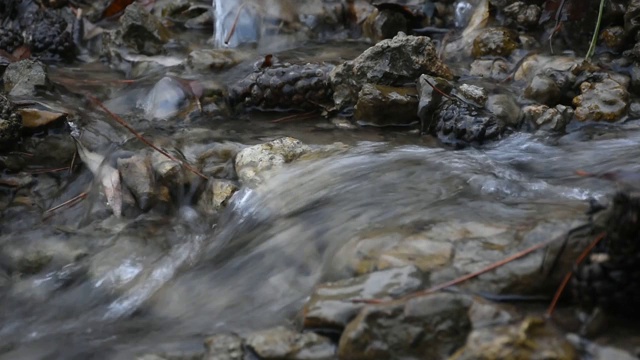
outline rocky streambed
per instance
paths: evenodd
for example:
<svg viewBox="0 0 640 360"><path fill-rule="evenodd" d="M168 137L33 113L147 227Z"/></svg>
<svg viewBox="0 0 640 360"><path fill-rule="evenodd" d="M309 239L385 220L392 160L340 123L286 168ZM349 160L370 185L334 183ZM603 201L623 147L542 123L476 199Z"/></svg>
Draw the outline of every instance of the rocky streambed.
<svg viewBox="0 0 640 360"><path fill-rule="evenodd" d="M595 54L585 61L600 1L403 1L381 2L328 0L285 1L6 1L0 5L0 69L2 76L0 112L0 359L635 359L640 348L636 306L640 303L640 260L638 180L640 146L637 45L639 1L605 1ZM575 272L553 315L547 312L557 287L568 272ZM491 268L461 282L448 282ZM519 253L516 260L492 266Z"/></svg>

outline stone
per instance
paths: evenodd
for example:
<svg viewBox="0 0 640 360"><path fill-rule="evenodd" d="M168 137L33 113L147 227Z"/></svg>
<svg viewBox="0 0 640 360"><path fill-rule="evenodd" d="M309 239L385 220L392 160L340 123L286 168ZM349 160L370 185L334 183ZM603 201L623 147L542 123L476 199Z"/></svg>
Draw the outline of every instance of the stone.
<svg viewBox="0 0 640 360"><path fill-rule="evenodd" d="M505 28L491 28L491 27L482 30L478 36L474 39L472 52L473 58L479 58L485 56L497 56L506 57L510 56L513 51L518 48L518 40L517 33L512 30Z"/></svg>
<svg viewBox="0 0 640 360"><path fill-rule="evenodd" d="M441 268L449 264L453 258L454 246L450 243L433 241L418 235L403 239L400 243L388 249L381 252L377 260L376 268L382 270L390 268L401 267L411 265L417 266L421 271L426 272Z"/></svg>
<svg viewBox="0 0 640 360"><path fill-rule="evenodd" d="M289 137L284 137L262 144L255 145L242 150L236 155L235 164L236 171L241 182L246 185L256 185L264 181L264 174L266 171L278 168L296 159L310 150L310 148L299 140Z"/></svg>
<svg viewBox="0 0 640 360"><path fill-rule="evenodd" d="M557 85L551 78L542 74L537 74L531 81L525 89L524 95L528 98L540 103L552 106L561 99L562 93L561 89Z"/></svg>
<svg viewBox="0 0 640 360"><path fill-rule="evenodd" d="M159 19L144 9L143 6L137 3L133 3L127 6L124 13L120 19L122 41L137 52L144 55L158 55L163 53L165 44L169 41L170 37L169 31L166 29Z"/></svg>
<svg viewBox="0 0 640 360"><path fill-rule="evenodd" d="M407 267L389 269L331 283L326 283L317 287L304 307L303 312L303 327L310 328L341 329L351 321L364 306L364 304L352 301L358 299L379 299L400 296L421 289L424 285L422 273L414 266L405 266Z"/></svg>
<svg viewBox="0 0 640 360"><path fill-rule="evenodd" d="M500 121L509 126L516 128L521 124L522 117L522 112L520 107L512 95L508 93L489 94L485 107L488 111L495 115Z"/></svg>
<svg viewBox="0 0 640 360"><path fill-rule="evenodd" d="M463 344L471 327L468 310L472 303L471 297L465 295L445 293L438 293L385 304L367 306L346 327L340 339L338 351L339 359L381 359L414 358L429 360L445 359Z"/></svg>
<svg viewBox="0 0 640 360"><path fill-rule="evenodd" d="M436 110L434 122L436 120L435 132L440 140L445 143L457 146L465 146L469 144L481 144L491 140L498 140L506 130L505 124L494 115L482 108L454 99L445 99Z"/></svg>
<svg viewBox="0 0 640 360"><path fill-rule="evenodd" d="M409 23L407 17L400 12L387 9L383 10L375 10L372 14L367 17L362 26L365 36L377 43L382 40L392 38L400 32L408 32Z"/></svg>
<svg viewBox="0 0 640 360"><path fill-rule="evenodd" d="M4 90L10 97L25 97L34 96L36 92L50 88L51 84L48 77L46 65L36 60L26 59L10 64L6 69L3 76Z"/></svg>
<svg viewBox="0 0 640 360"><path fill-rule="evenodd" d="M355 119L363 123L377 126L404 125L414 123L418 121L417 113L418 103L417 93L415 88L400 88L381 85L365 84L362 88L358 95L358 100L356 106Z"/></svg>
<svg viewBox="0 0 640 360"><path fill-rule="evenodd" d="M244 359L244 341L240 336L233 334L219 334L207 338L204 343L206 351L202 360L240 360Z"/></svg>
<svg viewBox="0 0 640 360"><path fill-rule="evenodd" d="M17 112L13 103L3 95L0 95L0 150L9 149L16 145L21 135L22 127L22 120L21 115Z"/></svg>
<svg viewBox="0 0 640 360"><path fill-rule="evenodd" d="M363 84L371 84L397 86L415 82L423 74L428 74L448 79L452 79L452 72L439 58L435 47L429 37L420 36L410 36L400 33L392 39L383 40L365 51L355 59L344 63L338 66L330 73L329 78L334 90L333 98L336 108L343 109L355 105L358 94Z"/></svg>
<svg viewBox="0 0 640 360"><path fill-rule="evenodd" d="M119 172L123 183L131 192L139 208L144 211L149 211L156 201L156 191L155 180L149 157L144 155L137 154L127 158L121 158L117 160L117 168Z"/></svg>
<svg viewBox="0 0 640 360"><path fill-rule="evenodd" d="M480 87L475 85L466 84L462 84L456 89L460 96L472 102L477 106L484 107L486 103L488 96L486 90Z"/></svg>
<svg viewBox="0 0 640 360"><path fill-rule="evenodd" d="M218 179L210 179L198 203L199 208L207 213L212 214L225 208L229 202L231 198L239 188L238 184L234 181Z"/></svg>
<svg viewBox="0 0 640 360"><path fill-rule="evenodd" d="M187 60L187 67L193 71L201 71L222 70L232 66L243 60L244 56L239 52L232 49L208 49L197 49L189 53Z"/></svg>
<svg viewBox="0 0 640 360"><path fill-rule="evenodd" d="M584 121L604 121L613 122L621 119L626 113L628 107L629 97L629 93L624 85L608 76L598 81L585 81L580 84L580 94L573 99L573 105L576 106L575 113L576 120Z"/></svg>
<svg viewBox="0 0 640 360"><path fill-rule="evenodd" d="M477 59L472 62L470 66L469 75L473 76L490 78L499 81L504 81L509 75L510 69L510 65L505 61L501 59Z"/></svg>
<svg viewBox="0 0 640 360"><path fill-rule="evenodd" d="M443 97L442 93L449 94L453 88L453 85L443 78L437 78L425 74L420 76L417 87L420 98L418 106L418 116L420 119L422 132L427 133L433 133L435 129L434 114ZM440 90L440 91L435 90L434 87Z"/></svg>
<svg viewBox="0 0 640 360"><path fill-rule="evenodd" d="M512 19L519 25L525 27L531 28L537 26L539 22L540 16L542 12L540 6L533 4L528 5L522 1L517 1L503 8L504 14Z"/></svg>
<svg viewBox="0 0 640 360"><path fill-rule="evenodd" d="M545 105L531 105L523 108L524 117L526 122L533 125L535 128L543 130L550 130L559 132L563 132L568 124L572 120L574 113L573 108L562 105L556 105L555 107L551 108Z"/></svg>
<svg viewBox="0 0 640 360"><path fill-rule="evenodd" d="M275 328L256 332L246 336L246 346L258 355L260 359L269 360L329 360L335 358L336 346L327 338L312 332L299 333L288 329L284 327L277 327Z"/></svg>
<svg viewBox="0 0 640 360"><path fill-rule="evenodd" d="M562 333L540 318L530 317L514 325L504 325L475 329L470 333L465 346L448 359L451 360L478 360L501 359L544 360L548 359L561 360L577 360L579 357L573 346L566 340Z"/></svg>

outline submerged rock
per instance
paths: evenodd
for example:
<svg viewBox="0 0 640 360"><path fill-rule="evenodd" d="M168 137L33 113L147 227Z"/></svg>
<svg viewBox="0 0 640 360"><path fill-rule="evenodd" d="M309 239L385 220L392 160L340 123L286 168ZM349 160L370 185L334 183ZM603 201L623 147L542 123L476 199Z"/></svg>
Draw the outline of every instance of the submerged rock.
<svg viewBox="0 0 640 360"><path fill-rule="evenodd" d="M47 73L47 67L40 62L35 60L26 59L11 64L7 67L3 76L4 85L4 89L7 94L12 97L23 97L34 96L37 91L46 89L51 86Z"/></svg>
<svg viewBox="0 0 640 360"><path fill-rule="evenodd" d="M414 266L405 266L407 267L389 269L353 278L325 284L318 286L304 307L303 314L303 324L305 328L341 329L348 324L365 305L352 301L359 299L378 299L398 296L418 290L423 287L423 274Z"/></svg>
<svg viewBox="0 0 640 360"><path fill-rule="evenodd" d="M226 207L231 198L239 188L238 184L236 182L228 180L210 179L198 203L200 209L201 209L207 213L214 213Z"/></svg>
<svg viewBox="0 0 640 360"><path fill-rule="evenodd" d="M157 192L155 184L155 179L149 158L144 155L135 155L128 158L122 158L117 160L117 168L119 172L123 183L131 192L139 208L145 211L149 211L156 201L156 196Z"/></svg>
<svg viewBox="0 0 640 360"><path fill-rule="evenodd" d="M428 360L445 359L463 344L468 332L472 329L468 313L473 300L468 296L456 294L439 293L413 298L405 301L365 307L354 320L347 325L340 339L338 354L341 359L379 359L412 358Z"/></svg>
<svg viewBox="0 0 640 360"><path fill-rule="evenodd" d="M594 121L607 121L612 122L621 119L626 113L628 107L629 95L626 86L613 79L609 76L605 76L604 78L593 81L586 81L580 84L580 94L573 99L573 105L576 106L575 115L578 120L583 121L589 120Z"/></svg>
<svg viewBox="0 0 640 360"><path fill-rule="evenodd" d="M436 124L435 130L441 141L451 144L463 145L471 143L481 144L487 141L499 139L506 130L505 124L494 115L482 108L454 99L445 99L436 110L435 118Z"/></svg>
<svg viewBox="0 0 640 360"><path fill-rule="evenodd" d="M205 345L206 351L202 360L240 360L244 359L244 341L240 336L233 334L219 334L207 338L204 343Z"/></svg>
<svg viewBox="0 0 640 360"><path fill-rule="evenodd" d="M413 88L402 88L379 85L365 84L359 93L354 118L363 123L379 126L394 125L404 125L413 123L418 120L416 110L418 106L418 99L416 90Z"/></svg>
<svg viewBox="0 0 640 360"><path fill-rule="evenodd" d="M355 105L358 94L364 84L370 84L399 86L415 82L423 74L429 74L450 79L452 74L448 67L438 58L435 46L428 37L418 36L410 36L400 33L392 39L382 41L368 49L355 59L344 63L336 67L329 76L334 92L333 98L336 108L341 109Z"/></svg>
<svg viewBox="0 0 640 360"><path fill-rule="evenodd" d="M284 327L278 327L261 331L250 334L246 338L246 346L258 355L260 359L269 360L327 360L335 358L335 346L329 339L312 332L299 333L288 329Z"/></svg>
<svg viewBox="0 0 640 360"><path fill-rule="evenodd" d="M565 338L563 334L542 319L530 317L515 325L505 325L475 329L469 336L464 347L448 359L451 360L479 360L502 359L537 360L578 360L578 355L574 348Z"/></svg>

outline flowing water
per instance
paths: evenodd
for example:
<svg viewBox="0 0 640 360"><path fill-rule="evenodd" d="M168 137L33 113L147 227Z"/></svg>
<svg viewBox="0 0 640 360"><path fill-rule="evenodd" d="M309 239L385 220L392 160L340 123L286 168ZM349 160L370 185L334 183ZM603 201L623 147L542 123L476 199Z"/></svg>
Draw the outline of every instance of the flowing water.
<svg viewBox="0 0 640 360"><path fill-rule="evenodd" d="M225 331L244 332L293 322L315 284L352 276L347 265L354 255L353 241L375 229L402 228L408 233L421 226L454 220L519 225L551 218L572 219L580 217L591 198L603 200L620 186L613 182L576 175L577 170L618 173L627 187L637 185L640 168L640 125L635 121L612 125L576 125L564 136L516 134L492 145L455 151L438 146L433 140L402 129L359 128L354 130L335 129L324 118L278 123L269 122L279 114L251 114L232 119L213 119L203 117L156 119L138 102L172 84L163 69L130 86L118 83L119 73L89 64L77 69L54 69L51 77L70 79L75 90L93 92L148 136L160 139L190 128L203 129L212 141L253 144L283 136L293 136L309 144L328 144L339 141L351 146L345 152L323 159L299 161L284 167L257 188L240 190L220 217L207 217L193 209L186 190L183 203L172 215L146 214L131 220L102 216L92 195L98 191L87 168L65 181L60 192L41 195L52 206L90 187L90 197L78 205L44 217L41 211L6 210L1 221L0 243L17 249L45 247L60 255L45 272L12 280L13 285L0 287L0 359L129 359L135 354L150 352L197 352L207 335ZM82 100L62 93L42 100L66 109L78 109L76 121L102 155L140 148L117 124ZM353 58L367 45L354 43L307 44L280 55L298 60ZM226 72L201 76L229 83L251 68L254 58ZM112 84L108 88L86 80ZM227 1L216 1L218 11ZM176 107L186 106L178 102L167 105ZM228 35L215 35L218 42ZM37 180L46 184L45 176Z"/></svg>

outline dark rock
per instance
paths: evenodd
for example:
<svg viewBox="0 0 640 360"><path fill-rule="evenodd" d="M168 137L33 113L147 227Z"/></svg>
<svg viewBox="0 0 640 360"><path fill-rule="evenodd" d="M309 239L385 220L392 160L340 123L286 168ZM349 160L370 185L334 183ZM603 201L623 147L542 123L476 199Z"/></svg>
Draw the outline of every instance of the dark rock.
<svg viewBox="0 0 640 360"><path fill-rule="evenodd" d="M399 296L421 289L423 285L422 273L414 266L401 267L375 272L365 275L332 283L328 283L318 286L305 306L303 323L305 328L318 328L341 329L348 324L365 305L352 301L356 299L376 299Z"/></svg>
<svg viewBox="0 0 640 360"><path fill-rule="evenodd" d="M418 36L408 36L402 33L392 39L384 40L368 49L355 59L344 63L336 67L331 73L329 78L334 90L333 98L336 108L343 109L355 105L360 88L365 84L400 86L415 82L423 74L430 74L448 79L452 79L452 74L448 67L439 59L434 45L428 37Z"/></svg>
<svg viewBox="0 0 640 360"><path fill-rule="evenodd" d="M0 49L5 51L11 53L24 43L24 40L21 33L17 31L10 29L0 29Z"/></svg>
<svg viewBox="0 0 640 360"><path fill-rule="evenodd" d="M600 37L605 45L610 49L614 51L622 51L627 45L627 40L624 32L624 28L620 26L612 26L614 27L609 27L602 30Z"/></svg>
<svg viewBox="0 0 640 360"><path fill-rule="evenodd" d="M627 36L635 38L636 41L640 39L637 38L638 31L640 30L640 0L630 0L627 7L627 11L624 16L624 29Z"/></svg>
<svg viewBox="0 0 640 360"><path fill-rule="evenodd" d="M117 168L119 172L123 183L131 192L139 208L147 212L154 204L156 200L156 194L155 181L149 158L143 155L135 155L128 158L122 158L117 160Z"/></svg>
<svg viewBox="0 0 640 360"><path fill-rule="evenodd" d="M312 64L300 65L282 64L259 69L231 87L229 91L229 98L233 105L240 105L244 108L256 108L262 110L271 110L312 109L329 105L331 101L332 92L329 83L329 72L333 69L333 65L325 64Z"/></svg>
<svg viewBox="0 0 640 360"><path fill-rule="evenodd" d="M148 12L139 3L135 2L127 7L123 15L120 19L122 36L122 41L127 45L139 53L146 55L157 55L163 53L163 48L170 38L169 32L157 18Z"/></svg>
<svg viewBox="0 0 640 360"><path fill-rule="evenodd" d="M359 314L345 329L340 339L338 354L341 359L383 359L412 358L429 360L445 359L463 344L471 327L468 310L472 303L470 296L445 293L414 297L405 301L398 301L384 305L366 306Z"/></svg>
<svg viewBox="0 0 640 360"><path fill-rule="evenodd" d="M364 123L378 126L395 125L404 125L413 123L418 121L417 113L418 101L417 93L415 88L400 88L381 85L365 84L362 88L358 95L358 101L356 105L355 119Z"/></svg>
<svg viewBox="0 0 640 360"><path fill-rule="evenodd" d="M68 60L72 60L75 56L76 52L76 48L72 38L71 34L67 29L67 22L61 17L52 12L44 11L30 27L29 32L31 51L38 55L41 59Z"/></svg>
<svg viewBox="0 0 640 360"><path fill-rule="evenodd" d="M26 59L9 65L5 71L3 78L5 91L10 97L34 96L37 91L41 89L45 89L51 86L47 73L47 67L39 61Z"/></svg>
<svg viewBox="0 0 640 360"><path fill-rule="evenodd" d="M540 16L542 11L539 5L533 4L528 5L522 1L517 1L507 6L503 9L504 13L513 20L519 25L524 27L531 28L537 26L539 22Z"/></svg>
<svg viewBox="0 0 640 360"><path fill-rule="evenodd" d="M506 129L505 124L494 115L483 109L461 101L452 99L445 99L437 109L435 117L436 125L435 131L440 140L449 144L463 145L472 143L481 144L487 141L499 139Z"/></svg>
<svg viewBox="0 0 640 360"><path fill-rule="evenodd" d="M505 61L501 59L476 59L471 63L469 75L473 76L482 77L498 80L496 81L503 81L509 76L510 70L510 65Z"/></svg>
<svg viewBox="0 0 640 360"><path fill-rule="evenodd" d="M387 9L379 11L375 11L364 21L363 25L364 35L376 42L386 39L392 38L400 32L407 32L409 29L409 22L406 16L400 12Z"/></svg>
<svg viewBox="0 0 640 360"><path fill-rule="evenodd" d="M431 133L435 132L435 127L436 123L434 119L435 112L442 99L442 92L446 94L450 93L453 87L448 81L442 78L437 78L426 75L421 75L417 85L420 98L418 108L418 116L421 122L421 131L424 133ZM434 89L434 87L441 91L441 92Z"/></svg>
<svg viewBox="0 0 640 360"><path fill-rule="evenodd" d="M0 150L9 149L15 145L20 137L22 128L22 121L21 116L17 112L12 102L3 95L0 95Z"/></svg>
<svg viewBox="0 0 640 360"><path fill-rule="evenodd" d="M336 347L329 339L312 332L299 333L283 327L279 327L249 334L246 338L246 346L258 355L260 359L269 360L327 360L335 358Z"/></svg>

